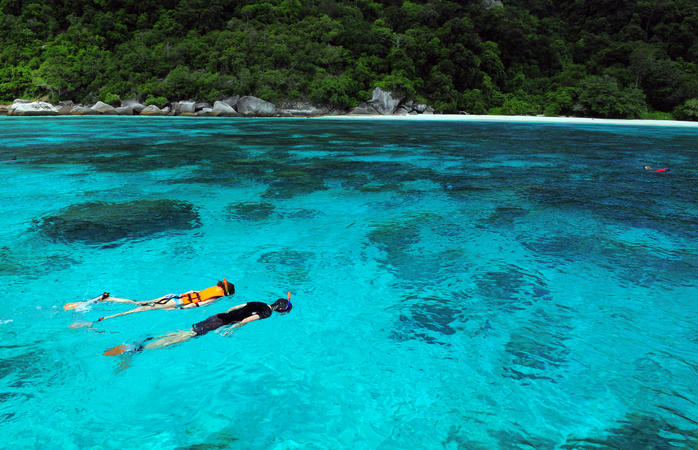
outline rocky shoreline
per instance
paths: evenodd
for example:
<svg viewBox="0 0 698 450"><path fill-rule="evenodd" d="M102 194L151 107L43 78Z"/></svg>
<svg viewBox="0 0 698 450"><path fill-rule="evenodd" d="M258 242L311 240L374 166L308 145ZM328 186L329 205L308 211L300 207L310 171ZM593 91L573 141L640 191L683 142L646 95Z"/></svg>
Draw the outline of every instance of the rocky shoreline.
<svg viewBox="0 0 698 450"><path fill-rule="evenodd" d="M313 117L329 115L405 115L434 114L433 108L427 105L398 97L378 87L373 90L371 99L348 111L338 110L325 106L302 102L283 103L277 106L272 103L253 96L234 96L211 103L189 100L173 102L162 108L152 104L146 105L135 99L122 100L120 106L113 106L100 101L91 106L73 103L69 101L52 104L46 101L17 99L10 105L0 105L0 115L19 116L44 116L65 115L80 116L84 115L155 116L239 117Z"/></svg>

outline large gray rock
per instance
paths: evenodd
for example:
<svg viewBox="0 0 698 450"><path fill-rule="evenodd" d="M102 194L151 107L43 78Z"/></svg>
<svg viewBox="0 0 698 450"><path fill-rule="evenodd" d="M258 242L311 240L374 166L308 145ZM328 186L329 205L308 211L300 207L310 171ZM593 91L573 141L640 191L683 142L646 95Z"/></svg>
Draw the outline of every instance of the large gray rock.
<svg viewBox="0 0 698 450"><path fill-rule="evenodd" d="M240 114L248 116L273 116L276 112L276 107L271 103L261 99L251 96L244 96L239 99L237 105L237 110Z"/></svg>
<svg viewBox="0 0 698 450"><path fill-rule="evenodd" d="M69 101L60 101L58 105L57 104L57 108L59 115L67 115L71 114L71 112L74 106L74 104L72 101L68 100Z"/></svg>
<svg viewBox="0 0 698 450"><path fill-rule="evenodd" d="M117 114L116 109L110 105L106 104L106 103L99 101L94 105L90 108L101 114L112 115L113 115Z"/></svg>
<svg viewBox="0 0 698 450"><path fill-rule="evenodd" d="M173 109L176 114L195 114L195 101L181 101L173 103Z"/></svg>
<svg viewBox="0 0 698 450"><path fill-rule="evenodd" d="M296 102L292 103L285 103L280 106L279 110L279 114L286 116L304 116L304 117L325 115L329 113L329 108L322 106L318 106L305 102Z"/></svg>
<svg viewBox="0 0 698 450"><path fill-rule="evenodd" d="M241 96L237 95L236 96L225 98L222 100L220 100L233 108L236 108L238 102Z"/></svg>
<svg viewBox="0 0 698 450"><path fill-rule="evenodd" d="M226 103L222 101L216 101L212 109L212 114L219 116L237 116L238 114L233 107Z"/></svg>
<svg viewBox="0 0 698 450"><path fill-rule="evenodd" d="M9 112L11 105L0 104L0 115L7 115Z"/></svg>
<svg viewBox="0 0 698 450"><path fill-rule="evenodd" d="M16 102L11 105L8 114L15 116L33 116L54 115L58 115L58 109L49 103L38 101L33 101L28 103L24 102Z"/></svg>
<svg viewBox="0 0 698 450"><path fill-rule="evenodd" d="M69 114L72 115L96 115L100 114L99 112L89 107L82 105L74 105L70 110Z"/></svg>
<svg viewBox="0 0 698 450"><path fill-rule="evenodd" d="M133 108L128 106L124 106L115 108L116 115L133 115L134 113Z"/></svg>
<svg viewBox="0 0 698 450"><path fill-rule="evenodd" d="M380 115L389 115L394 113L400 103L401 99L393 96L392 93L383 90L379 87L377 87L373 90L372 99L368 101L376 110Z"/></svg>
<svg viewBox="0 0 698 450"><path fill-rule="evenodd" d="M135 114L139 114L145 107L138 99L126 99L121 102L121 107L131 107L133 111Z"/></svg>
<svg viewBox="0 0 698 450"><path fill-rule="evenodd" d="M379 114L375 107L368 103L363 103L358 106L352 109L349 113L351 115L374 115Z"/></svg>
<svg viewBox="0 0 698 450"><path fill-rule="evenodd" d="M164 115L163 111L161 109L154 105L147 105L140 113L140 115L155 116Z"/></svg>
<svg viewBox="0 0 698 450"><path fill-rule="evenodd" d="M208 102L196 102L195 105L195 111L198 112L202 110L207 108L212 109L212 105Z"/></svg>

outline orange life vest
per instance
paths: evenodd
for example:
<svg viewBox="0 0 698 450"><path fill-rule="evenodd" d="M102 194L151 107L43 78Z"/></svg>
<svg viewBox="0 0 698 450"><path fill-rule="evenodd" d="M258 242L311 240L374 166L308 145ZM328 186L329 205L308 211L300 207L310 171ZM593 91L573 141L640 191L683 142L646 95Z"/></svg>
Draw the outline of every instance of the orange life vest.
<svg viewBox="0 0 698 450"><path fill-rule="evenodd" d="M226 293L223 288L216 285L200 291L191 292L179 295L180 299L179 305L183 305L193 303L198 307L198 303L207 301L207 300L218 297L222 297L226 295Z"/></svg>

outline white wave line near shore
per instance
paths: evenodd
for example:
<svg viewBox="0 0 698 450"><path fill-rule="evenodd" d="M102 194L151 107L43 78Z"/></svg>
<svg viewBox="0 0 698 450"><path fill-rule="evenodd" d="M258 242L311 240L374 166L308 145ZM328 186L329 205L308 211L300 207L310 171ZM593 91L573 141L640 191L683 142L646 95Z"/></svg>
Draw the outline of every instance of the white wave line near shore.
<svg viewBox="0 0 698 450"><path fill-rule="evenodd" d="M568 117L511 116L495 115L477 115L421 114L419 115L336 115L317 116L316 119L381 120L414 121L446 121L469 122L538 123L563 124L588 124L611 125L650 126L689 127L698 128L698 122L667 120L645 120L611 119Z"/></svg>
<svg viewBox="0 0 698 450"><path fill-rule="evenodd" d="M155 119L166 120L170 119L185 120L295 120L301 119L324 120L348 120L403 121L433 122L442 121L456 122L525 123L556 124L605 125L698 128L698 122L692 121L660 120L620 119L610 119L571 117L506 116L500 115L468 115L444 114L392 115L348 115L288 116L237 116L233 117L215 116L207 116L143 115L122 116L118 115L84 115L14 116L0 115L0 120L30 119L37 120L63 119L86 120L98 118L117 118L121 120L134 120Z"/></svg>

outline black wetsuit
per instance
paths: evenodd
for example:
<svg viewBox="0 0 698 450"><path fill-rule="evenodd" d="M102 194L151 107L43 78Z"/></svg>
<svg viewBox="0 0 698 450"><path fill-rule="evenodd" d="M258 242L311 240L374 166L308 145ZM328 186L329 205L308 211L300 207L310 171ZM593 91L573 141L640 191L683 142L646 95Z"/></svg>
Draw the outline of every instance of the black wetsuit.
<svg viewBox="0 0 698 450"><path fill-rule="evenodd" d="M193 331L199 336L228 324L241 321L255 314L262 319L270 317L272 312L270 307L266 303L260 302L248 302L241 308L230 312L220 313L210 317L203 321L197 323L192 326Z"/></svg>

